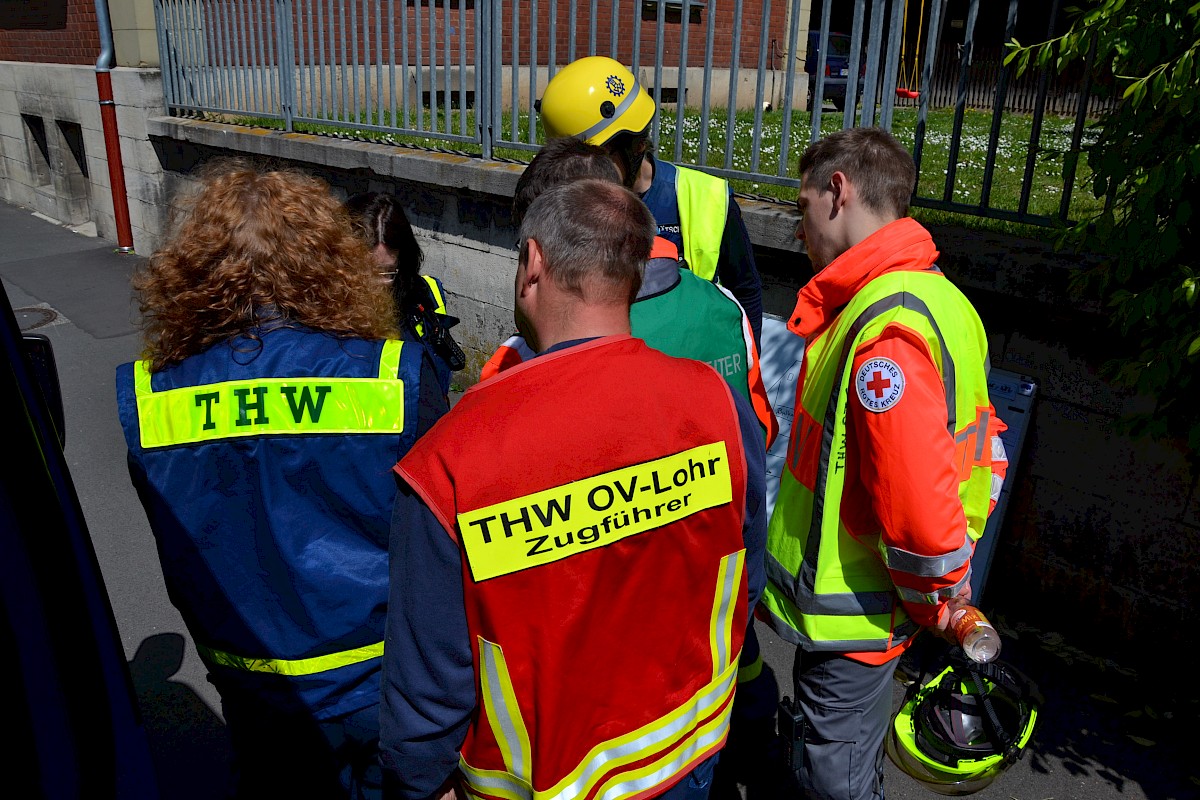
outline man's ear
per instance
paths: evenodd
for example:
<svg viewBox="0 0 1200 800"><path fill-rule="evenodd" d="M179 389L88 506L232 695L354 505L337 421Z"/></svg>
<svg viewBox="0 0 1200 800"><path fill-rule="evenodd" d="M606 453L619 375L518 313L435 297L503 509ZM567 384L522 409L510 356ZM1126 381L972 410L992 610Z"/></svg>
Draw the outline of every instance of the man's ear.
<svg viewBox="0 0 1200 800"><path fill-rule="evenodd" d="M829 190L832 194L833 209L835 213L840 211L845 205L853 194L853 188L851 183L845 174L840 171L836 171L830 176Z"/></svg>
<svg viewBox="0 0 1200 800"><path fill-rule="evenodd" d="M533 239L528 239L526 243L526 256L521 284L519 288L523 296L528 289L534 289L546 278L544 254L538 242Z"/></svg>

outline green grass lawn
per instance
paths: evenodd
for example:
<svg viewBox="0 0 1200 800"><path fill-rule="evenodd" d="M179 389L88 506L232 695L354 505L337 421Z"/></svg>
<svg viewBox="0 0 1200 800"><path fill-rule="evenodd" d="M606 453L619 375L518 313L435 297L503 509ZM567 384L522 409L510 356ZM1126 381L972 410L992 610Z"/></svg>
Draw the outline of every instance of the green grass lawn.
<svg viewBox="0 0 1200 800"><path fill-rule="evenodd" d="M733 179L733 189L741 195L790 203L796 198L795 164L810 139L811 113L793 110L785 166L780 170L780 153L783 141L783 114L778 111L762 113L758 153L754 152L755 112L739 112L734 116L731 169L764 173L762 179ZM1039 139L1041 151L1034 162L1027 213L1053 219L1058 217L1063 184L1064 154L1069 148L1073 117L1044 116ZM1016 213L1019 207L1033 121L1031 115L1009 114L1002 117L988 207ZM964 116L952 196L952 202L980 206L991 120L990 112L967 110ZM917 196L939 200L943 198L953 131L953 109L934 109L928 113ZM375 140L399 145L480 155L478 144L445 141L436 137L370 130L354 126L380 124L375 116L338 124L295 123L295 131ZM914 215L923 220L1020 233L1037 233L1033 226L966 214L915 207ZM712 110L707 124L706 165L725 168L728 120L725 110ZM701 145L701 111L689 108L684 113L681 164L698 164ZM1069 210L1071 220L1091 215L1100 205L1090 194L1090 174L1081 159ZM668 109L661 110L658 151L666 160L675 160L677 115ZM897 108L893 115L892 131L910 150L914 148L917 112L914 108ZM436 121L423 109L421 127L454 134L460 133L461 111L440 109ZM522 141L528 140L528 115L522 112L516 117L504 114L500 139ZM492 155L499 160L529 161L532 151L497 146ZM830 133L842 127L842 114L829 109L822 114L822 133ZM280 129L281 121L251 117L224 118L237 123ZM474 130L474 111L467 109L467 131ZM390 116L383 116L383 125L390 125ZM409 123L417 127L415 112ZM756 154L758 169L752 171Z"/></svg>

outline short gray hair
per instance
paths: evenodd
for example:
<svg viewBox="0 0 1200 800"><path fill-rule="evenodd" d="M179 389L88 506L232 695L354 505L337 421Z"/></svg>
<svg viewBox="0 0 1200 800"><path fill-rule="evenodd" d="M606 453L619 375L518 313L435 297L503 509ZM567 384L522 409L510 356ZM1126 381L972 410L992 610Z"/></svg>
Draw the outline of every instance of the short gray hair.
<svg viewBox="0 0 1200 800"><path fill-rule="evenodd" d="M548 189L538 196L530 206L520 228L520 260L528 259L528 240L537 240L545 258L547 272L557 284L586 301L603 302L634 301L640 287L643 273L657 230L653 217L643 202L634 194L620 185L597 179L582 179Z"/></svg>

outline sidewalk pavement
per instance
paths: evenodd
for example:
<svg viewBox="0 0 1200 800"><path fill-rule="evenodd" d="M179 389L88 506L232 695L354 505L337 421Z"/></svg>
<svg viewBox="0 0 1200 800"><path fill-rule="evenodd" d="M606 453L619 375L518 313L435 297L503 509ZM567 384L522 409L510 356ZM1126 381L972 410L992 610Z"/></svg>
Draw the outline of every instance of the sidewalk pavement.
<svg viewBox="0 0 1200 800"><path fill-rule="evenodd" d="M163 632L186 639L186 630L166 599L152 539L125 473L123 444L115 418L112 366L137 355L137 312L128 281L141 256L117 255L114 242L81 236L16 206L0 202L0 272L24 328L44 332L59 327L53 338L67 406L68 457L100 559L160 769L176 790L170 797L213 797L214 775L227 767L228 752L219 715L219 703L188 640L185 653L164 654ZM1189 691L1190 675L1184 654L1172 654L1179 663L1179 680L1152 684L1117 663L1091 655L1059 633L1005 617L1001 609L986 609L1005 641L1002 657L1035 680L1047 699L1029 752L988 788L974 795L982 800L1174 800L1200 797L1200 761L1195 752L1200 693ZM784 694L790 694L792 650L761 623L757 623L766 663ZM913 800L935 796L887 763L886 789L889 800ZM146 650L154 645L169 665L147 664ZM898 707L906 687L897 679L893 700ZM1038 624L1069 626L1070 620L1047 620ZM751 800L776 800L752 793ZM153 682L145 676L157 668Z"/></svg>

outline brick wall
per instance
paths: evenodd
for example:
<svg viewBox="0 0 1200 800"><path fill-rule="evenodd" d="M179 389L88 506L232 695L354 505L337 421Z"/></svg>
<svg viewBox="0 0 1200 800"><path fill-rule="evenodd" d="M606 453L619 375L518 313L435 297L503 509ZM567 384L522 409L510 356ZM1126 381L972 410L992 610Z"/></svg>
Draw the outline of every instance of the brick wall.
<svg viewBox="0 0 1200 800"><path fill-rule="evenodd" d="M466 64L475 64L475 12L470 6L464 15L455 5L447 14L443 0L439 1L433 14L424 2L419 9L396 2L389 24L386 4L377 16L374 3L365 4L357 2L347 3L348 16L343 21L340 6L334 6L331 18L329 0L323 0L316 6L297 0L293 5L293 39L296 63L350 63L356 59L359 64L391 63L392 59L400 60L407 42L409 62L417 60L417 44L420 39L422 63L429 63L431 42L439 65L445 65L447 45L451 65L460 64L460 46L465 44ZM189 16L187 11L168 11L167 26L185 33L174 41L183 49L195 46L194 19L203 20L208 32L204 39L207 59L214 63L237 65L274 64L278 57L274 43L275 10L273 5L257 2L241 4L216 3L206 0L201 3L204 15ZM434 24L433 37L429 34L431 20Z"/></svg>
<svg viewBox="0 0 1200 800"><path fill-rule="evenodd" d="M569 28L572 4L576 7L576 37L575 58L588 55L593 30L588 20L589 5L581 0L557 0L538 3L537 16L538 35L537 60L540 65L548 63L551 6L556 5L555 61L560 64L571 61ZM716 3L716 13L710 17L707 4L693 5L700 14L693 13L687 26L689 66L704 66L709 28L713 31L712 66L721 69L731 66L735 31L733 3ZM640 21L640 65L654 63L658 26L656 12L651 11L649 19L642 19L642 2L626 0L618 5L616 58L626 64L632 64L634 33ZM739 25L740 33L739 67L756 69L760 53L759 43L763 13L763 0L745 0ZM786 2L773 2L771 6L767 37L768 49L775 42L774 52L768 52L767 68L772 68L772 57L778 62L786 45ZM662 30L664 66L678 66L684 25L677 11L668 14ZM612 34L612 3L597 3L597 16L594 32L596 54L611 54ZM521 63L528 63L531 48L529 3L520 3L516 9L519 15L518 54ZM512 61L512 7L508 7L504 15L502 34L504 63Z"/></svg>
<svg viewBox="0 0 1200 800"><path fill-rule="evenodd" d="M70 64L76 65L95 64L100 48L94 1L90 0L32 0L28 2L15 2L11 0L0 0L0 61Z"/></svg>

